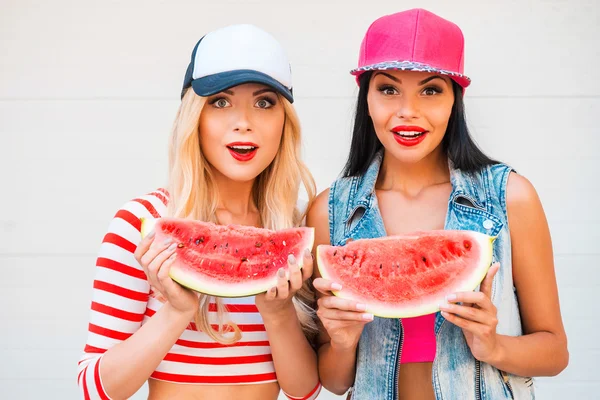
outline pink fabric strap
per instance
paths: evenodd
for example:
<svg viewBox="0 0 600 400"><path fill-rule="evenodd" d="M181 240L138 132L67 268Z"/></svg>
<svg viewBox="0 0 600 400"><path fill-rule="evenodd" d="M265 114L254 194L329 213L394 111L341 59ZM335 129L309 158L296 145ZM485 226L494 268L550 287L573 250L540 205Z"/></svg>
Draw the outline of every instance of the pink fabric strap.
<svg viewBox="0 0 600 400"><path fill-rule="evenodd" d="M406 318L402 319L403 333L403 338L401 358L400 363L403 364L408 363L429 362L433 362L436 352L436 341L434 328L435 326L435 314L428 315L412 318Z"/></svg>

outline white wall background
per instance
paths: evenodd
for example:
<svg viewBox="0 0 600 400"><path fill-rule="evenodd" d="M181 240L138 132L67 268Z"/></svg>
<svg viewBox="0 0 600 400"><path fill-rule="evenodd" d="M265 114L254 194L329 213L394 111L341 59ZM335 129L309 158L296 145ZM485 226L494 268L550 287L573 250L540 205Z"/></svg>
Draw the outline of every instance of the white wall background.
<svg viewBox="0 0 600 400"><path fill-rule="evenodd" d="M232 23L251 22L273 33L287 48L294 70L296 104L305 132L305 157L322 191L338 174L348 148L355 84L348 71L355 66L360 42L370 22L382 15L417 6L425 7L461 25L466 37L466 72L474 79L466 98L468 116L475 137L487 153L511 164L535 184L545 207L553 236L562 311L570 341L571 364L559 377L536 380L538 399L586 399L598 396L600 385L597 370L600 346L596 313L600 298L599 246L600 146L600 81L597 70L600 60L600 2L596 0L421 1L279 0L160 1L0 0L0 309L0 399L77 399L76 364L84 345L96 252L111 217L124 201L160 186L166 177L166 146L169 129L178 105L181 82L194 44L205 32ZM145 387L134 398L145 398ZM339 398L324 392L322 399Z"/></svg>

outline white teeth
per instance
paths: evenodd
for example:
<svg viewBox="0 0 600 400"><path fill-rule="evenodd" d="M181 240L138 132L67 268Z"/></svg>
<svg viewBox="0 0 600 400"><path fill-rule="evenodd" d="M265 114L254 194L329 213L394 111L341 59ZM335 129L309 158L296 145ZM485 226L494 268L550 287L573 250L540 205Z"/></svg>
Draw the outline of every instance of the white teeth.
<svg viewBox="0 0 600 400"><path fill-rule="evenodd" d="M229 146L233 149L244 150L251 150L257 148L253 146Z"/></svg>
<svg viewBox="0 0 600 400"><path fill-rule="evenodd" d="M425 132L421 132L413 131L414 132L407 131L403 131L401 132L395 132L401 136L408 137L414 137L419 136Z"/></svg>

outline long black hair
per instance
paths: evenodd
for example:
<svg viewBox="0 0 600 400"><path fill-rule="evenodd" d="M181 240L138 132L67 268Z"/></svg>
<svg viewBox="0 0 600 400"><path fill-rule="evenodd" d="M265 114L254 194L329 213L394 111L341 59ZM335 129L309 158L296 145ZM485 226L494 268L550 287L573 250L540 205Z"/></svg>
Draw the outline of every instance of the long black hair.
<svg viewBox="0 0 600 400"><path fill-rule="evenodd" d="M448 157L453 163L455 168L468 172L477 170L488 165L496 164L499 162L490 158L476 145L469 132L466 122L462 87L452 80L454 96L454 102L451 112L446 133L441 144ZM369 84L373 71L369 71L362 74L359 78L359 90L355 114L354 126L349 155L343 170L343 177L359 176L364 174L375 157L383 146L376 135L371 117L369 116L367 99Z"/></svg>

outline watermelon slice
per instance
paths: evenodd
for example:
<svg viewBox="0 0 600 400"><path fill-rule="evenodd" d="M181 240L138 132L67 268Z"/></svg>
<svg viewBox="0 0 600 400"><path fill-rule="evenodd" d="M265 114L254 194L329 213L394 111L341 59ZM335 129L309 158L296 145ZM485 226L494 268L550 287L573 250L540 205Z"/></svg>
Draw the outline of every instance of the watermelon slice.
<svg viewBox="0 0 600 400"><path fill-rule="evenodd" d="M181 285L201 293L221 297L243 297L265 292L276 285L278 268L287 268L288 255L293 254L301 268L304 250L312 249L314 238L314 229L306 227L285 229L278 231L238 225L219 225L212 223L175 218L146 219L142 218L142 237L146 236L153 228L156 232L154 240L160 243L169 238L179 245L176 250L177 257L170 269L170 277Z"/></svg>
<svg viewBox="0 0 600 400"><path fill-rule="evenodd" d="M322 277L342 284L342 290L333 294L342 298L354 300L367 305L367 311L377 316L393 318L405 318L429 314L439 311L439 304L444 303L447 295L461 291L472 291L481 283L491 265L494 237L471 231L438 230L440 231L417 232L413 234L352 241L343 246L318 245L317 250L318 268Z"/></svg>

